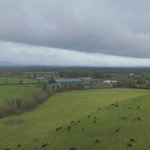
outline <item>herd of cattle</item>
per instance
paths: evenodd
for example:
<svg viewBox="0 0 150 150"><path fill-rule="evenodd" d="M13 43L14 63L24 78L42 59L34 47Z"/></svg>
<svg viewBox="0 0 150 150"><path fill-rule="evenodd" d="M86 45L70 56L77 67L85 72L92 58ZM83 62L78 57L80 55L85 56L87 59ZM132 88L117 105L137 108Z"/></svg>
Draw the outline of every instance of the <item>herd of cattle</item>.
<svg viewBox="0 0 150 150"><path fill-rule="evenodd" d="M69 125L67 129L69 132L71 128L71 125L74 125L73 126L77 124L73 121L71 121L70 124L71 124L70 127ZM50 141L46 142L40 146L42 147L40 148L43 148L50 144L49 142ZM118 107L118 101L116 101L116 104L112 104L110 105L114 106ZM76 150L78 149L74 147L70 147L72 148L69 148L69 150ZM61 127L56 128L56 131L58 131L62 129L62 125ZM95 143L99 143L100 141L101 140L97 139L96 138ZM126 120L127 118L123 116L121 118L122 120ZM128 147L132 147L132 144L128 143L127 144ZM96 115L94 118L94 123L96 123ZM116 129L116 132L119 132L120 130L120 128ZM5 150L13 150L10 148L5 148ZM21 147L21 144L18 144L17 146L18 148ZM137 117L137 121L138 120L141 121L141 118ZM134 142L134 139L130 139L131 142ZM34 138L34 142L36 140L38 140L38 138ZM134 121L136 120L136 118L131 119ZM111 110L110 106L109 108L108 106L108 110ZM133 108L130 106L128 106L128 108ZM84 128L80 129L83 131L84 131ZM140 108L140 106L137 106L137 108ZM90 115L88 115L88 118L90 118ZM37 147L35 147L35 150L37 150ZM80 123L80 120L77 122ZM100 110L100 106L98 109Z"/></svg>

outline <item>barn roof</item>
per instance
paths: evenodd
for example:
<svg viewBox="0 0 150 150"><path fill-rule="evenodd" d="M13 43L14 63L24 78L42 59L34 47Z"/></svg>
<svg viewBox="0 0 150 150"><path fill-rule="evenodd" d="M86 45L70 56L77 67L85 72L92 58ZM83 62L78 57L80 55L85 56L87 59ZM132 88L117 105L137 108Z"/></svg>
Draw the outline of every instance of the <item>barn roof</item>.
<svg viewBox="0 0 150 150"><path fill-rule="evenodd" d="M59 79L51 79L54 81L60 83L65 83L68 82L66 83L77 82L82 82L82 80L78 78L61 78ZM50 79L50 81L51 81L51 80Z"/></svg>
<svg viewBox="0 0 150 150"><path fill-rule="evenodd" d="M82 82L82 80L78 78L62 78L58 79L53 79L57 82Z"/></svg>

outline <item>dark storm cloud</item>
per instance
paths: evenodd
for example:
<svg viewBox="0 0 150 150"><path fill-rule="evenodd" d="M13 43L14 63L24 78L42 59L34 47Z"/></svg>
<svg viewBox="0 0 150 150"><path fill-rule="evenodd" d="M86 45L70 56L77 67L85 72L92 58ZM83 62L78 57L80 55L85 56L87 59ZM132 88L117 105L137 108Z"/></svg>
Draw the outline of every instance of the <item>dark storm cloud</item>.
<svg viewBox="0 0 150 150"><path fill-rule="evenodd" d="M94 53L98 53L112 55L132 57L139 58L150 58L150 21L149 19L150 15L150 11L149 6L150 2L147 0L142 1L132 0L129 1L123 0L58 0L0 0L0 40L26 44L38 46L42 46L54 48L65 49L82 52Z"/></svg>

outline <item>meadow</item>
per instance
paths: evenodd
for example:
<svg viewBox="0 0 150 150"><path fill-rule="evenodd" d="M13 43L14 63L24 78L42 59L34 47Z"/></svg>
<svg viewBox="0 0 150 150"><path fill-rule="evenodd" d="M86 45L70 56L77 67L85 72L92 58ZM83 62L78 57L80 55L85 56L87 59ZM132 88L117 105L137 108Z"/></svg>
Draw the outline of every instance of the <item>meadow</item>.
<svg viewBox="0 0 150 150"><path fill-rule="evenodd" d="M34 150L36 146L40 150L41 145L48 141L51 143L43 149L48 150L69 150L70 147L75 147L79 150L125 150L130 149L134 150L141 149L147 150L150 149L150 124L149 115L150 111L149 107L150 103L150 92L147 90L117 88L115 89L99 89L95 90L75 91L69 91L62 93L58 93L50 98L44 103L40 105L35 109L29 112L27 112L21 115L11 116L0 119L0 149L8 148L12 148L14 150L18 150L17 145L21 143L21 150ZM140 117L142 121L132 121L132 117ZM20 124L8 124L12 121L20 121ZM111 104L117 102L119 107L111 106ZM55 128L62 126L61 130L57 131L56 132ZM132 138L136 141L132 143L128 140ZM122 120L121 116L127 117L127 120ZM69 122L73 120L76 124L75 126ZM100 140L100 143L95 143L96 138ZM131 148L127 146L127 143L131 143L132 147ZM72 126L69 132L67 129L68 126ZM115 132L117 128L121 128L119 132ZM36 137L39 139L36 141L32 140ZM131 109L127 109L130 104L132 107ZM96 123L94 123L94 118L96 115ZM108 106L111 107L111 110L107 110ZM138 104L142 108L137 109ZM89 114L91 117L87 118ZM80 120L80 123L77 122ZM84 131L81 129L84 128ZM98 108L102 108L99 110Z"/></svg>
<svg viewBox="0 0 150 150"><path fill-rule="evenodd" d="M7 86L0 86L0 105L4 104L3 103L5 98L10 98L27 90L34 89L34 87L18 87L15 85L9 86L5 85Z"/></svg>
<svg viewBox="0 0 150 150"><path fill-rule="evenodd" d="M20 82L18 81L22 80L23 84L24 82L29 83L37 83L37 80L35 79L21 78L15 77L0 77L0 84L4 84L6 79L7 78L7 84L19 84Z"/></svg>

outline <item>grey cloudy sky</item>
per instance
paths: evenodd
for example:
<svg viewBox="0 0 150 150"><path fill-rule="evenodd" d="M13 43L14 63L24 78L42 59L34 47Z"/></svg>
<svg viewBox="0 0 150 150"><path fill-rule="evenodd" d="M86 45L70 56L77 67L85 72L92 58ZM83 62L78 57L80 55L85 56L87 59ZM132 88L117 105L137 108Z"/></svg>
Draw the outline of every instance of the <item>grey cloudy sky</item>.
<svg viewBox="0 0 150 150"><path fill-rule="evenodd" d="M79 65L102 66L150 66L150 61L150 1L146 0L129 0L131 1L123 0L0 0L0 61L7 61L31 64L61 65Z"/></svg>

